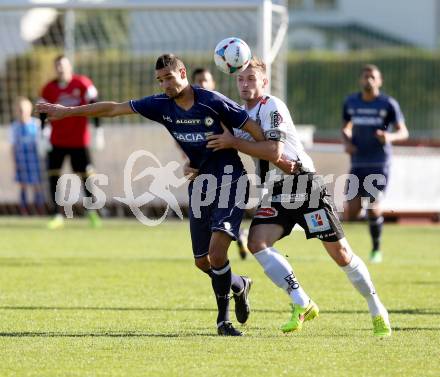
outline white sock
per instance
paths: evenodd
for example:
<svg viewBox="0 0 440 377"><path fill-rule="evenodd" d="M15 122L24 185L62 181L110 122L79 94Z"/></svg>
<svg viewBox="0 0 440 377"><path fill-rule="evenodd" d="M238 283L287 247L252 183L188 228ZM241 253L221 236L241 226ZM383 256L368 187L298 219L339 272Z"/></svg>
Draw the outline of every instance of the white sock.
<svg viewBox="0 0 440 377"><path fill-rule="evenodd" d="M288 261L273 247L270 247L253 254L257 260L262 266L266 274L272 281L276 285L286 291L294 303L306 308L310 301L309 297L300 285L295 276L292 268Z"/></svg>
<svg viewBox="0 0 440 377"><path fill-rule="evenodd" d="M346 274L348 278L361 295L366 299L372 317L379 315L383 315L387 321L388 319L388 314L385 308L381 302L376 292L367 267L365 264L357 255L353 254L351 262L347 265L341 268Z"/></svg>

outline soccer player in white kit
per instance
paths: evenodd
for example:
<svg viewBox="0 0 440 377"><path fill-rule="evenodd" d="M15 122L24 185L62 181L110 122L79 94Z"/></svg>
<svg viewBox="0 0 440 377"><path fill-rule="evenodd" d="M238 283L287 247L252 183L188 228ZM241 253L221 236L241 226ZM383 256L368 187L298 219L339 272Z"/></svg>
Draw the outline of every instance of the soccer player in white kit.
<svg viewBox="0 0 440 377"><path fill-rule="evenodd" d="M283 333L301 329L304 321L315 318L319 312L317 305L312 301L300 284L289 261L273 246L278 240L290 234L295 224L299 224L304 230L307 238L319 238L328 253L346 274L351 283L366 300L372 317L375 336L388 336L392 334L387 311L377 295L366 265L352 250L344 235L341 225L333 209L333 205L321 180L316 174L313 162L304 150L286 105L278 98L264 93L268 82L265 64L257 58L253 58L247 69L237 75L237 84L240 95L250 116L260 124L267 140L272 140L271 148L281 148L284 157L296 161L295 171L289 176L267 161L259 160L257 169L269 192L264 196L251 224L248 248L262 266L266 274L277 286L286 291L292 301L292 314L290 320L281 326ZM224 128L224 134L211 136L207 146L215 150L233 148L257 158L263 155L261 145L254 143L248 135L241 133L234 136Z"/></svg>

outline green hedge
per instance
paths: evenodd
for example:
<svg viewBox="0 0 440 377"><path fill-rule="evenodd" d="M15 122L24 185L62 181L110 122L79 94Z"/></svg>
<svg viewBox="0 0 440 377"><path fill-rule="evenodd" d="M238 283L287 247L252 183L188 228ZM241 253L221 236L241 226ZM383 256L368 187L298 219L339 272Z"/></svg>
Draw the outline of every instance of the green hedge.
<svg viewBox="0 0 440 377"><path fill-rule="evenodd" d="M377 64L383 73L384 82L383 91L397 99L400 104L412 137L440 137L440 55L414 50L405 50L383 52L371 52L342 54L290 54L288 60L288 71L287 87L289 108L293 111L295 120L297 124L305 123L317 125L318 135L327 136L337 135L337 131L341 124L341 108L344 99L348 94L359 90L358 81L361 67L367 63Z"/></svg>
<svg viewBox="0 0 440 377"><path fill-rule="evenodd" d="M358 80L360 69L364 63L375 63L381 68L384 78L384 91L399 100L412 136L440 137L440 125L438 120L440 113L440 54L404 49L385 52L355 52L340 54L332 53L288 54L287 85L287 101L297 124L314 124L317 128L318 135L338 137L341 123L341 105L347 94L358 90ZM137 98L160 91L154 76L154 65L156 54L151 57L135 56L115 51L108 50L104 52L88 51L78 53L76 57L76 71L91 76L100 92L102 99L122 101L132 98ZM5 73L0 78L0 90L9 95L0 101L0 116L3 122L10 119L10 100L17 95L26 95L35 99L42 84L53 77L53 69L52 60L59 50L39 48L31 53L8 60ZM215 69L211 56L206 54L181 56L188 65L190 70L198 66L205 66L212 69L217 80L218 90L238 101L234 80Z"/></svg>

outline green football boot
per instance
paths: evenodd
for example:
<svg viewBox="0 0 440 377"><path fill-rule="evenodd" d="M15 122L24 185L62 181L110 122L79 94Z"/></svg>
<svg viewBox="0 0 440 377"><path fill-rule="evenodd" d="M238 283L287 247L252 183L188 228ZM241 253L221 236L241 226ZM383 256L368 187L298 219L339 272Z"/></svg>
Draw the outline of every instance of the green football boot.
<svg viewBox="0 0 440 377"><path fill-rule="evenodd" d="M373 325L374 335L378 337L386 337L391 336L392 330L388 319L386 319L383 315L379 315L372 318Z"/></svg>
<svg viewBox="0 0 440 377"><path fill-rule="evenodd" d="M60 229L64 227L64 218L62 215L58 214L57 214L48 222L47 227L48 229L53 230Z"/></svg>
<svg viewBox="0 0 440 377"><path fill-rule="evenodd" d="M96 211L92 210L91 210L87 212L87 215L89 219L90 225L93 228L101 228L102 226L102 221L99 215Z"/></svg>
<svg viewBox="0 0 440 377"><path fill-rule="evenodd" d="M286 323L281 326L281 330L286 333L294 331L298 331L302 329L303 322L311 320L319 316L319 309L317 305L310 299L309 305L305 308L304 308L297 304L291 304L292 311L292 315L290 320Z"/></svg>
<svg viewBox="0 0 440 377"><path fill-rule="evenodd" d="M379 250L373 250L370 255L370 262L374 264L378 264L382 262L383 258L382 252Z"/></svg>

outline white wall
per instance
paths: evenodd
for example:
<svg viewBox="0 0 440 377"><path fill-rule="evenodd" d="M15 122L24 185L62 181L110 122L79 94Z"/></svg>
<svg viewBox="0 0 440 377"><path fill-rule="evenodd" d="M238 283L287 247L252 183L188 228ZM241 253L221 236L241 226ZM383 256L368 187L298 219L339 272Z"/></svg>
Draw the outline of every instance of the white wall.
<svg viewBox="0 0 440 377"><path fill-rule="evenodd" d="M348 20L353 20L362 24L373 27L378 30L405 39L422 47L433 48L437 47L438 39L436 27L437 10L436 0L421 0L417 1L411 0L339 0L339 6L344 18Z"/></svg>
<svg viewBox="0 0 440 377"><path fill-rule="evenodd" d="M338 4L336 9L316 11L317 10L298 10L290 12L290 21L292 25L312 23L322 25L345 25L348 23L356 23L415 44L420 47L433 49L439 47L440 43L440 5L437 0L338 0Z"/></svg>

